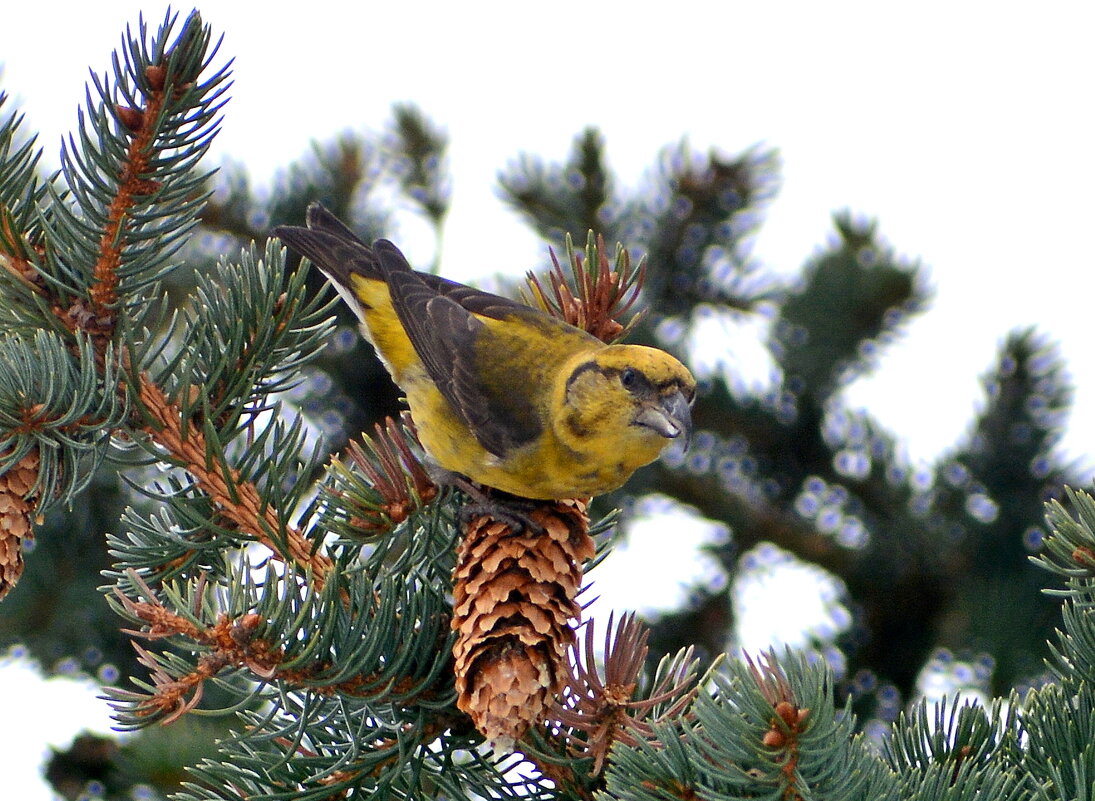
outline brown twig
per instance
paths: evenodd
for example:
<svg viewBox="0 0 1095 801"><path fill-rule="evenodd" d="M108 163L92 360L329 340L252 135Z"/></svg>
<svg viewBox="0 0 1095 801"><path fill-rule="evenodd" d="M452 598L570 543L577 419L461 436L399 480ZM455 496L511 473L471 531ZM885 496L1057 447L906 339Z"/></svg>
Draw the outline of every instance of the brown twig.
<svg viewBox="0 0 1095 801"><path fill-rule="evenodd" d="M798 790L797 766L799 757L799 738L805 728L810 709L798 707L788 679L772 655L765 655L760 662L755 662L747 654L746 659L751 674L765 700L773 706L773 715L769 723L769 728L761 740L765 747L783 752L780 769L786 781L783 796L788 801L796 801L803 797Z"/></svg>
<svg viewBox="0 0 1095 801"><path fill-rule="evenodd" d="M138 394L143 406L152 417L154 424L144 427L147 434L182 465L216 504L222 515L271 550L277 558L310 570L315 589L321 589L332 566L332 559L314 549L314 544L296 527L285 524L283 543L276 536L283 528L274 508L263 503L255 485L242 479L237 469L225 464L211 463L208 457L209 450L203 434L193 425L183 429L181 408L169 401L163 389L142 373L138 379Z"/></svg>
<svg viewBox="0 0 1095 801"><path fill-rule="evenodd" d="M145 600L134 599L115 586L113 593L124 612L145 625L141 630L127 629L126 634L148 640L182 637L205 651L198 659L195 668L180 676L169 673L148 649L135 642L139 661L149 669L153 688L152 694L116 690L117 696L133 703L135 715L142 717L160 716L163 724L171 723L194 708L201 700L206 681L228 668L247 669L261 681L277 680L290 686L307 687L310 691L323 695L342 694L359 697L369 697L379 694L407 694L414 689L413 679L407 679L393 683L383 682L378 674L358 674L347 680L325 684L321 678L333 665L322 660L305 667L283 668L284 649L258 634L266 621L254 612L232 617L222 613L211 626L196 622L198 609L189 617L168 609L143 579L132 569L126 574ZM416 695L421 701L435 698L435 689L427 686ZM201 595L199 590L194 604L199 604Z"/></svg>
<svg viewBox="0 0 1095 801"><path fill-rule="evenodd" d="M17 230L10 210L5 206L0 206L0 266L31 290L40 295L46 294L39 273L32 265L28 250L31 246L22 232Z"/></svg>
<svg viewBox="0 0 1095 801"><path fill-rule="evenodd" d="M115 107L115 113L122 125L132 133L120 177L120 183L108 209L106 225L100 238L99 255L93 271L93 282L90 289L91 311L97 319L112 321L117 302L118 270L122 260L121 254L126 242L123 232L125 221L137 198L151 194L159 188L158 183L145 178L155 151L153 146L157 132L157 126L167 95L163 81L154 79L163 66L151 64L146 75L150 80L143 108L137 109L120 105Z"/></svg>

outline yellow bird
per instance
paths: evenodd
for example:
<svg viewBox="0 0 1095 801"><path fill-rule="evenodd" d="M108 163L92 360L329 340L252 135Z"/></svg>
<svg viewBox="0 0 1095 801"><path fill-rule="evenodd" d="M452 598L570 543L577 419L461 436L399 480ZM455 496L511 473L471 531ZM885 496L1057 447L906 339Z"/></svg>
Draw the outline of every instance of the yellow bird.
<svg viewBox="0 0 1095 801"><path fill-rule="evenodd" d="M429 274L415 272L392 242L381 239L368 247L322 205L312 203L307 212L307 228L282 226L272 232L291 248L309 259L322 271L361 320L363 331L405 395L423 447L440 468L514 495L532 499L558 499L598 495L618 488L640 467L654 461L672 439L689 440L691 432L690 404L695 392L695 379L681 362L662 350L636 345L607 345L585 332L530 306Z"/></svg>

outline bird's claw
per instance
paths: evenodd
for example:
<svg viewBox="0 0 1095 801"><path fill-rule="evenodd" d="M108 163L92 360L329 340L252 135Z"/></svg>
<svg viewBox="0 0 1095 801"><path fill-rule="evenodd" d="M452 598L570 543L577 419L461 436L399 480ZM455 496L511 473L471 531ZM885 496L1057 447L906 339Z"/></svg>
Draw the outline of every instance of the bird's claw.
<svg viewBox="0 0 1095 801"><path fill-rule="evenodd" d="M542 534L545 528L530 516L538 505L535 501L509 496L505 499L480 495L480 497L470 497L461 508L458 519L462 528L466 528L470 523L478 518L485 517L502 523L510 528L513 533L527 532L536 535Z"/></svg>

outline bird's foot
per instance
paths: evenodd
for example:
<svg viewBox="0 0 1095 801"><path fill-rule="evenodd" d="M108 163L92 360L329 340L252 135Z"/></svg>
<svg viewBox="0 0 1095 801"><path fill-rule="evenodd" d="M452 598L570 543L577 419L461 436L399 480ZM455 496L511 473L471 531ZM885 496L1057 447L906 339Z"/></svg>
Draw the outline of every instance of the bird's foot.
<svg viewBox="0 0 1095 801"><path fill-rule="evenodd" d="M459 521L463 528L478 518L486 517L504 524L515 533L527 532L534 535L542 534L545 528L530 515L540 506L538 502L509 495L503 497L481 493L478 498L469 493L469 500L460 508Z"/></svg>
<svg viewBox="0 0 1095 801"><path fill-rule="evenodd" d="M515 533L526 531L532 534L542 534L545 528L530 516L544 502L517 496L477 484L461 474L430 464L427 468L432 479L440 485L452 486L466 495L468 500L462 506L459 515L459 523L463 529L476 518L487 517L507 525Z"/></svg>

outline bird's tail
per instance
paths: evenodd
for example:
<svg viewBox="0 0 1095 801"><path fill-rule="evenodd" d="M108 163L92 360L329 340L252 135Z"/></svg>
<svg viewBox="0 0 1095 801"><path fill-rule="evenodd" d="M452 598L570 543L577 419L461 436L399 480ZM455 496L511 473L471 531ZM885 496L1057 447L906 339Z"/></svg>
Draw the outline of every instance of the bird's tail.
<svg viewBox="0 0 1095 801"><path fill-rule="evenodd" d="M308 207L306 219L308 227L290 226L277 226L271 233L294 251L310 260L337 285L349 288L351 274L359 274L369 279L384 280L374 249L359 238L341 221L317 201Z"/></svg>

